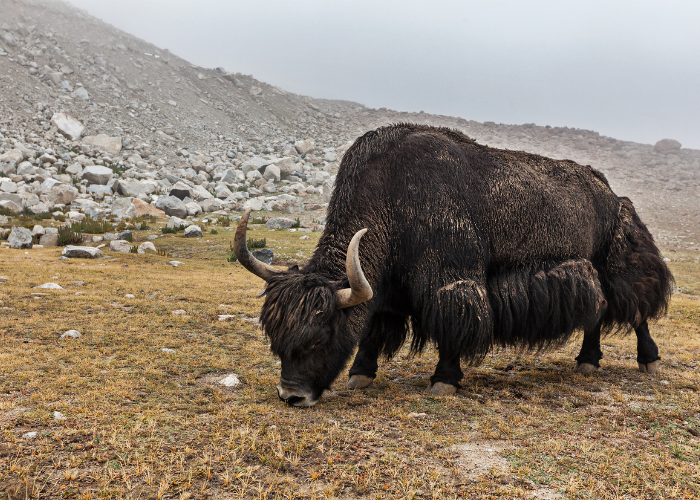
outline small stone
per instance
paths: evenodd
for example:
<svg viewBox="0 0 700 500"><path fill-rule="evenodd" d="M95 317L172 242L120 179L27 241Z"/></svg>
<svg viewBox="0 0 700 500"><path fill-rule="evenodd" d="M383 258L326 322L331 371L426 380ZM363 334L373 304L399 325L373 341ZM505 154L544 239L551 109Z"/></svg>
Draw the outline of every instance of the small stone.
<svg viewBox="0 0 700 500"><path fill-rule="evenodd" d="M64 288L59 285L58 284L49 282L38 286L33 287L33 289L40 289L59 290L64 290Z"/></svg>
<svg viewBox="0 0 700 500"><path fill-rule="evenodd" d="M62 252L62 256L69 258L98 258L103 255L101 251L97 248L86 246L75 246L67 245ZM49 236L54 236L52 235L46 235Z"/></svg>
<svg viewBox="0 0 700 500"><path fill-rule="evenodd" d="M11 248L16 249L31 249L33 245L34 236L31 231L23 227L13 227L8 239Z"/></svg>
<svg viewBox="0 0 700 500"><path fill-rule="evenodd" d="M109 250L115 252L126 253L130 253L132 245L131 243L125 240L116 240L110 241Z"/></svg>
<svg viewBox="0 0 700 500"><path fill-rule="evenodd" d="M269 229L287 229L293 227L296 223L296 221L288 218L276 217L271 218L266 222L265 227Z"/></svg>
<svg viewBox="0 0 700 500"><path fill-rule="evenodd" d="M66 114L62 113L54 113L51 119L51 123L57 128L59 132L72 140L78 140L81 136L85 128L81 122Z"/></svg>
<svg viewBox="0 0 700 500"><path fill-rule="evenodd" d="M302 236L298 239L303 240L308 240L310 237L307 235L303 235L305 236Z"/></svg>
<svg viewBox="0 0 700 500"><path fill-rule="evenodd" d="M225 377L219 381L219 385L220 384L226 387L235 387L239 385L240 381L238 377L234 374L230 374Z"/></svg>
<svg viewBox="0 0 700 500"><path fill-rule="evenodd" d="M153 243L149 242L144 242L139 245L137 252L140 254L146 254L147 252L156 253L157 253L157 250Z"/></svg>
<svg viewBox="0 0 700 500"><path fill-rule="evenodd" d="M125 298L130 299L132 299L136 297L132 294L127 294L126 293Z"/></svg>
<svg viewBox="0 0 700 500"><path fill-rule="evenodd" d="M22 435L23 438L26 439L32 439L36 438L38 434L36 431L31 431L33 432L28 432Z"/></svg>
<svg viewBox="0 0 700 500"><path fill-rule="evenodd" d="M175 261L171 261L167 264L174 266L172 267L177 267L179 265L184 264L183 262Z"/></svg>
<svg viewBox="0 0 700 500"><path fill-rule="evenodd" d="M412 413L408 413L407 416L409 418L419 418L424 417L428 414L424 413L420 413L410 412Z"/></svg>
<svg viewBox="0 0 700 500"><path fill-rule="evenodd" d="M58 411L54 411L53 414L53 418L58 421L62 421L66 420L66 419L65 415Z"/></svg>
<svg viewBox="0 0 700 500"><path fill-rule="evenodd" d="M183 316L187 314L185 310L179 309L181 310L176 310L172 311L172 314L175 315L179 316Z"/></svg>
<svg viewBox="0 0 700 500"><path fill-rule="evenodd" d="M234 320L236 316L234 315L222 314L224 315L218 315L218 321L230 321Z"/></svg>
<svg viewBox="0 0 700 500"><path fill-rule="evenodd" d="M164 353L175 353L176 351L174 349L168 348L161 348L160 351Z"/></svg>
<svg viewBox="0 0 700 500"><path fill-rule="evenodd" d="M186 228L184 233L184 237L188 238L195 237L202 237L202 232L201 228L195 225L191 225Z"/></svg>
<svg viewBox="0 0 700 500"><path fill-rule="evenodd" d="M81 337L82 336L80 332L76 330L69 330L67 331L61 335L61 338L70 338L77 339Z"/></svg>

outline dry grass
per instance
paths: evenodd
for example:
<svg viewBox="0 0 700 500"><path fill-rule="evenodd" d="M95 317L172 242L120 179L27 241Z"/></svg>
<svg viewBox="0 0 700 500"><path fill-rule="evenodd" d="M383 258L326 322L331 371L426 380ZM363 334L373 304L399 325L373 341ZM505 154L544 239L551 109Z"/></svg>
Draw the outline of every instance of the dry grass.
<svg viewBox="0 0 700 500"><path fill-rule="evenodd" d="M0 250L0 274L9 278L0 288L0 498L429 498L646 498L700 498L700 374L700 268L693 254L671 263L682 292L674 297L669 315L652 329L665 363L662 375L653 378L637 372L635 338L604 338L604 372L585 376L571 372L579 341L539 356L506 351L494 353L480 367L469 369L458 397L434 398L424 393L437 356L432 351L411 360L404 351L392 361L382 363L375 385L365 391L345 391L343 375L314 409L289 409L278 400L275 389L280 369L263 335L249 319L259 315L261 281L226 260L231 231L194 240L168 236L155 242L173 257L113 253L98 261L58 261L60 249ZM304 261L313 250L318 234L299 241L302 234L256 228L250 236L266 239L284 261ZM215 382L232 372L242 380L237 388L227 388ZM32 290L44 282L60 283L66 291ZM69 328L82 332L80 340L58 339ZM232 322L217 321L218 314L236 314ZM176 268L166 263L174 258L186 263ZM38 432L33 440L22 436L29 431ZM65 420L54 419L54 410L63 413ZM475 476L476 461L485 464Z"/></svg>

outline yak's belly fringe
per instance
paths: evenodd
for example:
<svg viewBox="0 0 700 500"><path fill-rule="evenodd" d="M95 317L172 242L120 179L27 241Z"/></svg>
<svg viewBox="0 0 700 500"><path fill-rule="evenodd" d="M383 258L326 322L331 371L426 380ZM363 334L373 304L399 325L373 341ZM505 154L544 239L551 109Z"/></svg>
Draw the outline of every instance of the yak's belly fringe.
<svg viewBox="0 0 700 500"><path fill-rule="evenodd" d="M487 353L491 345L493 329L491 312L485 287L471 280L467 279L451 283L439 289L432 300L427 301L420 316L412 318L413 332L412 351L420 351L428 341L434 342L441 353L458 353L465 361L478 362Z"/></svg>
<svg viewBox="0 0 700 500"><path fill-rule="evenodd" d="M488 291L494 318L494 329L493 340L496 345L541 349L551 345L565 342L575 330L593 328L604 313L606 303L596 271L589 260L580 259L554 263L545 263L507 271L493 276L488 281Z"/></svg>

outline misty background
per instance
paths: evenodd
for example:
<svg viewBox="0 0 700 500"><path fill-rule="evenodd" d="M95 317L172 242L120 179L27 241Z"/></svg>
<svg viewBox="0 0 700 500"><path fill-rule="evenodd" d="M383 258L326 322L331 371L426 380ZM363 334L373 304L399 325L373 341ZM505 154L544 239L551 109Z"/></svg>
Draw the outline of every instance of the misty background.
<svg viewBox="0 0 700 500"><path fill-rule="evenodd" d="M614 138L652 144L663 138L675 138L685 147L700 148L700 1L617 0L577 2L566 0L419 1L407 0L366 1L264 0L245 2L222 0L69 0L72 4L105 21L200 66L248 74L289 91L318 98L345 99L376 108L385 107L402 111L418 111L500 123L563 126L591 129Z"/></svg>

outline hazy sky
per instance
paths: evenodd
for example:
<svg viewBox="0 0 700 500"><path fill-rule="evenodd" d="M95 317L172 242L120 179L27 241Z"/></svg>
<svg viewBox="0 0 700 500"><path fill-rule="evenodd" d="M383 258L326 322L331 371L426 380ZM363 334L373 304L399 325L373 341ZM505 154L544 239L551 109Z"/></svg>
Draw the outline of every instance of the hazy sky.
<svg viewBox="0 0 700 500"><path fill-rule="evenodd" d="M475 120L587 128L615 138L651 143L663 138L675 138L685 146L700 149L700 0L443 0L253 0L68 0L109 23L199 65L250 74L263 81L303 95L356 101L369 106L444 114Z"/></svg>

